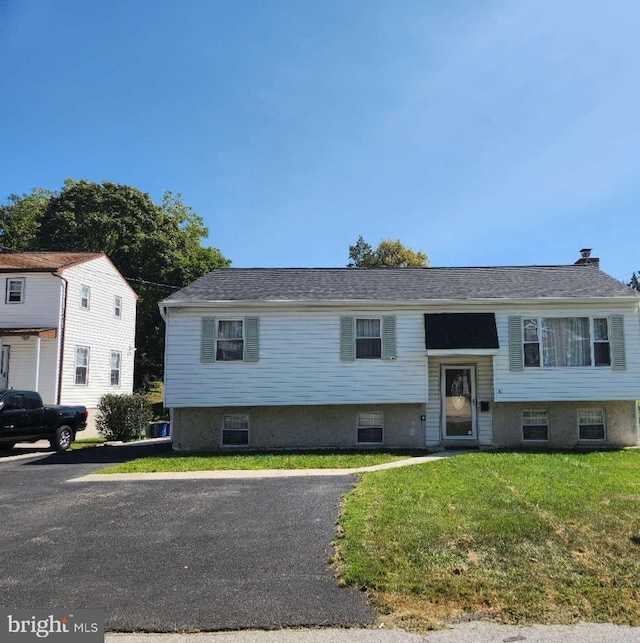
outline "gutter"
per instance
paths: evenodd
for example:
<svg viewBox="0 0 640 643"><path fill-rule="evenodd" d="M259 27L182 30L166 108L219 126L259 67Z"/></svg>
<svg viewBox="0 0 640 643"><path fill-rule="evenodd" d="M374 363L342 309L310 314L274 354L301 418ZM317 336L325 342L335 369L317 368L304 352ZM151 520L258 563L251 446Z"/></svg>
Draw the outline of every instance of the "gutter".
<svg viewBox="0 0 640 643"><path fill-rule="evenodd" d="M68 289L69 289L68 281L57 271L50 273L56 277L60 278L63 283L64 281L64 295L62 317L60 327L60 346L58 370L58 384L56 398L56 404L61 405L61 396L63 377L63 370L65 339L65 335L67 316Z"/></svg>
<svg viewBox="0 0 640 643"><path fill-rule="evenodd" d="M599 304L640 304L640 296L613 296L611 297L550 297L511 299L488 298L480 299L426 299L404 300L357 300L353 299L339 300L186 300L169 299L159 302L160 312L165 320L166 309L179 307L200 308L214 307L221 308L247 307L252 308L291 308L295 307L310 308L343 306L356 307L422 308L426 306L457 307L473 306L508 307L515 305L553 305L562 304L566 305Z"/></svg>

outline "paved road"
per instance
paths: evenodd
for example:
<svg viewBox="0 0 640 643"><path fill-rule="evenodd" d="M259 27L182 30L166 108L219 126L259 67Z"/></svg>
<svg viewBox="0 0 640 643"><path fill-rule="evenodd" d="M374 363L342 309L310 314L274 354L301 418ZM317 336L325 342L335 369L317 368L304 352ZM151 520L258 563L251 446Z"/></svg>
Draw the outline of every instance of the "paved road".
<svg viewBox="0 0 640 643"><path fill-rule="evenodd" d="M107 630L128 631L218 630L244 628L274 628L311 625L351 625L372 622L374 618L361 592L339 588L326 564L330 556L339 500L354 482L347 477L244 480L159 481L68 484L67 479L95 472L107 462L123 461L141 453L167 450L168 444L139 447L106 447L44 456L32 461L0 461L0 605L11 607L104 607Z"/></svg>

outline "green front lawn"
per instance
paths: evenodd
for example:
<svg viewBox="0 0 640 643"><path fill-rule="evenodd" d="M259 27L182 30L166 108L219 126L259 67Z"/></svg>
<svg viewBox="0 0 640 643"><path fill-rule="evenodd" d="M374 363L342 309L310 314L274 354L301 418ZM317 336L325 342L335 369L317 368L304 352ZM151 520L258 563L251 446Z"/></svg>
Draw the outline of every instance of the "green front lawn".
<svg viewBox="0 0 640 643"><path fill-rule="evenodd" d="M640 625L640 449L609 452L573 453L472 453L433 463L365 474L360 485L344 499L337 544L336 565L345 584L367 589L384 622L422 630L452 619L483 616L506 622L571 623L579 620Z"/></svg>
<svg viewBox="0 0 640 643"><path fill-rule="evenodd" d="M170 452L157 456L140 458L99 471L99 473L177 472L212 470L226 470L239 469L243 470L278 469L357 468L426 455L426 451L337 450L333 451L278 451L254 453L240 452Z"/></svg>
<svg viewBox="0 0 640 643"><path fill-rule="evenodd" d="M93 447L100 446L106 441L105 438L97 437L95 438L88 438L78 439L73 442L70 447L71 450L75 450Z"/></svg>

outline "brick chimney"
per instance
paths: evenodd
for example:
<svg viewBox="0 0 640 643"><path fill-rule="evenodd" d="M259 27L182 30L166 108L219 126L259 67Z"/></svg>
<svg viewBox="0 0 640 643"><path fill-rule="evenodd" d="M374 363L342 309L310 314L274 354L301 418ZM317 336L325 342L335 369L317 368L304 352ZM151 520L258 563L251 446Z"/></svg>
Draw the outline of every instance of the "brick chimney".
<svg viewBox="0 0 640 643"><path fill-rule="evenodd" d="M584 248L580 250L581 258L576 261L574 265L591 265L596 268L600 268L600 262L599 258L591 256L592 248Z"/></svg>

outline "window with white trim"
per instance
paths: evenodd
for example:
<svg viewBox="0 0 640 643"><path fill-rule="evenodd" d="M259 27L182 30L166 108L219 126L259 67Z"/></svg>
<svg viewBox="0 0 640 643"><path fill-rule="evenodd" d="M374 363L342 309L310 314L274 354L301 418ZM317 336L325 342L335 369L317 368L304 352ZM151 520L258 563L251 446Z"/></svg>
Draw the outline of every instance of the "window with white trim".
<svg viewBox="0 0 640 643"><path fill-rule="evenodd" d="M117 351L111 351L110 356L110 386L120 387L121 382L121 375L122 353Z"/></svg>
<svg viewBox="0 0 640 643"><path fill-rule="evenodd" d="M249 415L225 415L223 418L222 441L222 446L248 446L249 442Z"/></svg>
<svg viewBox="0 0 640 643"><path fill-rule="evenodd" d="M89 310L90 306L90 287L85 285L81 285L80 292L80 307L83 309Z"/></svg>
<svg viewBox="0 0 640 643"><path fill-rule="evenodd" d="M578 411L579 440L593 440L602 441L606 439L605 424L605 411L602 409L583 409Z"/></svg>
<svg viewBox="0 0 640 643"><path fill-rule="evenodd" d="M364 412L357 415L357 444L383 444L383 413L377 412Z"/></svg>
<svg viewBox="0 0 640 643"><path fill-rule="evenodd" d="M522 415L523 441L548 441L548 431L549 427L548 420L548 412L545 410L524 410Z"/></svg>
<svg viewBox="0 0 640 643"><path fill-rule="evenodd" d="M119 318L121 318L122 314L122 298L119 296L114 296L114 307L113 311L114 317Z"/></svg>
<svg viewBox="0 0 640 643"><path fill-rule="evenodd" d="M244 325L243 320L226 320L222 319L218 321L217 335L216 358L217 361L242 361L244 358Z"/></svg>
<svg viewBox="0 0 640 643"><path fill-rule="evenodd" d="M89 358L90 350L88 347L80 346L76 346L75 367L75 385L88 385Z"/></svg>
<svg viewBox="0 0 640 643"><path fill-rule="evenodd" d="M356 318L356 359L381 359L382 340L381 339L381 320L378 318Z"/></svg>
<svg viewBox="0 0 640 643"><path fill-rule="evenodd" d="M6 283L6 304L24 303L24 288L25 282L24 278L16 279L7 278Z"/></svg>
<svg viewBox="0 0 640 643"><path fill-rule="evenodd" d="M559 317L555 318L523 318L523 341L524 367L587 367L592 365L592 344L591 319L587 317ZM597 329L600 337L607 337L606 341L602 338L599 343L608 343L608 330L604 328L604 336L602 323L598 321ZM598 354L600 358L605 359L606 348L598 348ZM597 365L606 365L601 362Z"/></svg>

